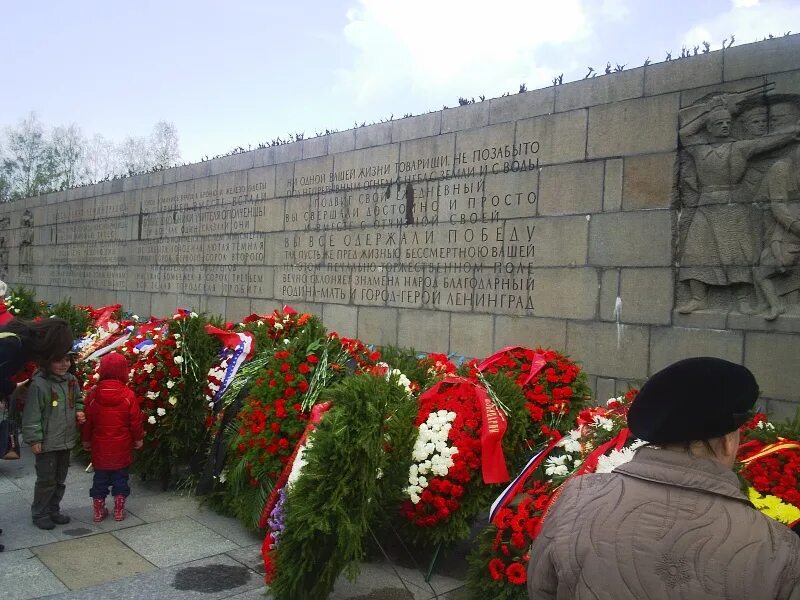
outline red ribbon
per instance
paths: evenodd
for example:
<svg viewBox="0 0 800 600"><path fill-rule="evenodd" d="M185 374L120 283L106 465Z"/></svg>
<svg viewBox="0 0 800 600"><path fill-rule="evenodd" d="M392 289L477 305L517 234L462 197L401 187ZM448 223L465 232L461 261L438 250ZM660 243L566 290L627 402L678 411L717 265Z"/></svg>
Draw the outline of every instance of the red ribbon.
<svg viewBox="0 0 800 600"><path fill-rule="evenodd" d="M428 397L438 395L451 388L456 389L460 392L472 391L481 409L482 420L480 437L481 443L481 465L483 481L488 484L502 483L510 480L502 448L502 439L507 428L507 421L505 415L495 406L484 387L472 381L453 375L447 377L426 391L419 399L422 405Z"/></svg>
<svg viewBox="0 0 800 600"><path fill-rule="evenodd" d="M509 346L502 349L483 360L477 367L478 371L483 371L506 355L508 353L515 350L528 350L521 346ZM530 368L529 373L522 383L522 385L526 385L543 369L547 362L543 353L535 352L533 356Z"/></svg>
<svg viewBox="0 0 800 600"><path fill-rule="evenodd" d="M627 428L623 428L615 437L594 449L587 457L581 465L570 478L588 473L594 472L600 457L611 449L620 450L624 447L631 431Z"/></svg>
<svg viewBox="0 0 800 600"><path fill-rule="evenodd" d="M13 319L13 315L9 313L6 305L4 301L0 300L0 326L4 326Z"/></svg>
<svg viewBox="0 0 800 600"><path fill-rule="evenodd" d="M612 448L619 450L623 448L630 434L630 429L624 428L612 439L598 447L590 453L579 468L562 483L550 498L547 505L544 509L540 519L532 533L532 539L535 539L541 531L546 517L568 482L574 477L595 471L599 458Z"/></svg>
<svg viewBox="0 0 800 600"><path fill-rule="evenodd" d="M296 445L278 480L276 482L262 510L261 516L259 520L258 527L262 529L266 527L269 516L277 503L280 492L287 482L293 465L300 448L305 444L309 435L314 430L321 420L322 416L333 406L330 401L315 405L312 409L310 418L300 439Z"/></svg>
<svg viewBox="0 0 800 600"><path fill-rule="evenodd" d="M149 321L145 323L138 326L137 333L140 334L144 334L148 333L153 330L162 325L166 322L165 319L160 319L151 317Z"/></svg>
<svg viewBox="0 0 800 600"><path fill-rule="evenodd" d="M502 448L502 439L507 429L507 418L492 401L485 389L476 386L476 391L482 410L481 443L482 447L482 472L484 483L489 484L503 483L510 480Z"/></svg>
<svg viewBox="0 0 800 600"><path fill-rule="evenodd" d="M106 325L110 321L114 314L116 312L122 308L122 304L116 304L95 309L91 312L91 316L95 323L95 327L101 327Z"/></svg>

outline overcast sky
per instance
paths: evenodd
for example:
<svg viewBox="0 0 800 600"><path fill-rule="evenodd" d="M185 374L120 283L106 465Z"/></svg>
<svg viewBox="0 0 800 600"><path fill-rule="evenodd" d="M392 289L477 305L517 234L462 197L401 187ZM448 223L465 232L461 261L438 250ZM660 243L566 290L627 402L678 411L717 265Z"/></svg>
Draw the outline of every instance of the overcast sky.
<svg viewBox="0 0 800 600"><path fill-rule="evenodd" d="M590 65L602 73L606 63L640 66L648 56L655 63L707 39L715 50L734 33L737 45L759 40L771 33L800 32L800 0L281 0L140 0L133 2L39 0L26 2L3 0L0 24L0 54L3 58L0 127L15 124L32 110L49 126L77 123L87 136L99 133L117 142L127 135L147 135L157 120L171 121L177 126L183 158L189 162L298 131L310 136L327 129L345 130L355 124L456 106L459 96L489 98L516 91L523 82L531 89L548 86L554 76L564 73L564 82L582 78Z"/></svg>

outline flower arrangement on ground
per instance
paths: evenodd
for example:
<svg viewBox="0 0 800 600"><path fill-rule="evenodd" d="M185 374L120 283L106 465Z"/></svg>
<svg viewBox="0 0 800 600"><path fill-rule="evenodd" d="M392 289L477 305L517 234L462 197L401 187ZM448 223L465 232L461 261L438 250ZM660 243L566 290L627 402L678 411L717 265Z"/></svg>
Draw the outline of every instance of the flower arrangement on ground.
<svg viewBox="0 0 800 600"><path fill-rule="evenodd" d="M467 537L474 517L490 502L492 496L499 491L495 484L508 482L507 460L514 460L521 447L525 432L524 399L519 388L505 376L490 376L481 384L465 378L449 375L420 395L418 412L414 423L417 434L404 488L404 500L400 507L401 522L408 538L417 543L433 545L440 543L448 544Z"/></svg>
<svg viewBox="0 0 800 600"><path fill-rule="evenodd" d="M249 528L256 529L265 503L275 484L290 458L306 426L314 401L308 402L307 396L315 382L329 378L333 374L327 361L329 352L324 329L318 319L292 313L289 319L281 321L288 326L277 331L291 330L296 337L278 337L281 341L273 352L268 356L264 367L255 377L235 417L229 425L226 442L228 455L224 485L226 498L223 509L239 519ZM295 325L302 320L302 326Z"/></svg>
<svg viewBox="0 0 800 600"><path fill-rule="evenodd" d="M571 477L585 473L609 472L615 467L631 459L635 450L645 442L631 439L625 415L637 391L631 390L623 396L609 400L605 406L588 408L581 411L574 422L576 426L562 437L550 440L528 463L519 476L499 497L492 509L489 526L480 535L475 549L469 559L468 585L471 597L510 600L527 600L526 577L530 545L539 532L541 521L549 506L558 495L562 485Z"/></svg>
<svg viewBox="0 0 800 600"><path fill-rule="evenodd" d="M552 349L515 347L507 347L482 361L471 365L473 377L476 371L487 374L501 373L515 382L523 390L528 417L526 440L529 447L535 447L552 439L557 439L571 427L578 412L588 405L591 395L585 375L577 364L566 356Z"/></svg>
<svg viewBox="0 0 800 600"><path fill-rule="evenodd" d="M172 478L176 465L191 465L200 451L205 432L205 412L204 393L207 372L213 358L218 353L220 344L217 339L205 332L205 325L209 322L206 317L189 311L180 310L165 322L152 321L145 325L123 345L123 353L131 357L131 388L142 400L142 411L144 415L145 440L143 449L139 452L133 465L134 470L145 477L159 479L165 484Z"/></svg>
<svg viewBox="0 0 800 600"><path fill-rule="evenodd" d="M759 413L741 428L742 440L737 457L740 475L746 482L749 487L748 494L754 505L767 515L789 526L795 526L800 520L800 418L781 426L777 426L769 422L765 414Z"/></svg>
<svg viewBox="0 0 800 600"><path fill-rule="evenodd" d="M369 374L350 376L322 392L322 400L333 404L311 436L312 443L304 453L305 464L300 477L289 490L283 505L283 529L273 558L274 574L269 590L276 600L320 600L327 598L342 570L353 576L365 554L364 545L369 532L385 515L389 506L396 501L403 480L406 476L414 437L413 420L417 405L397 379Z"/></svg>

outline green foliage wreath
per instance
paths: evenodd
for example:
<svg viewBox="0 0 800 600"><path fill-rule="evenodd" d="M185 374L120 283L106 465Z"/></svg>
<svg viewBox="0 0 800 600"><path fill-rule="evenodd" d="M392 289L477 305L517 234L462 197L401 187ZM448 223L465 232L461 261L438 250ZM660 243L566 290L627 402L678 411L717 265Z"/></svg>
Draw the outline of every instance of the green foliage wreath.
<svg viewBox="0 0 800 600"><path fill-rule="evenodd" d="M313 442L306 452L306 464L299 479L289 493L285 506L285 525L276 554L276 575L269 590L276 600L321 600L328 597L340 573L344 570L351 576L357 572L358 563L365 556L365 543L370 527L386 513L387 504L396 502L396 495L406 477L414 438L415 401L396 383L373 375L366 374L349 377L323 393L321 400L329 400L334 404L312 436Z"/></svg>

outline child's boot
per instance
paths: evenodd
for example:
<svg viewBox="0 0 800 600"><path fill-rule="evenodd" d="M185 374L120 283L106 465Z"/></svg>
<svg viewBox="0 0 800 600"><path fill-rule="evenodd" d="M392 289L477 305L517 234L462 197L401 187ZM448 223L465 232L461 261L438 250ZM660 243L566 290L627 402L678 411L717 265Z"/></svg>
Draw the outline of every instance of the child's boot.
<svg viewBox="0 0 800 600"><path fill-rule="evenodd" d="M114 518L116 521L120 521L124 520L125 516L125 502L126 498L122 495L115 496L114 511Z"/></svg>
<svg viewBox="0 0 800 600"><path fill-rule="evenodd" d="M105 505L105 498L93 498L93 510L94 508L93 521L97 523L101 522L108 515L108 511Z"/></svg>

